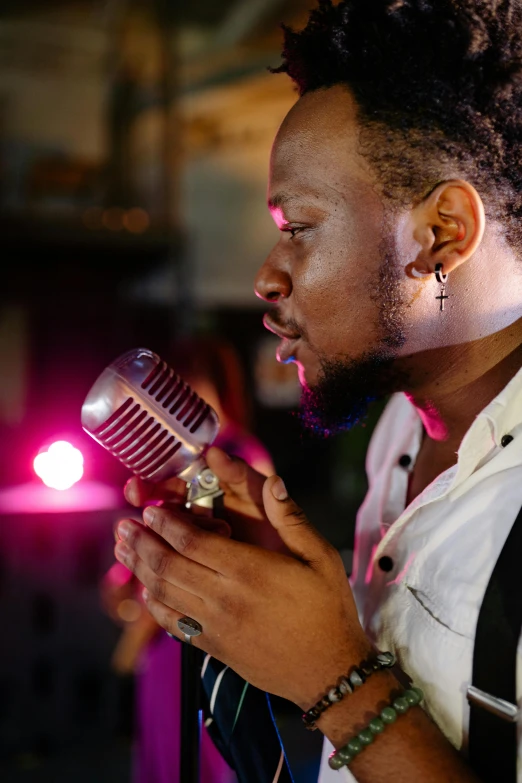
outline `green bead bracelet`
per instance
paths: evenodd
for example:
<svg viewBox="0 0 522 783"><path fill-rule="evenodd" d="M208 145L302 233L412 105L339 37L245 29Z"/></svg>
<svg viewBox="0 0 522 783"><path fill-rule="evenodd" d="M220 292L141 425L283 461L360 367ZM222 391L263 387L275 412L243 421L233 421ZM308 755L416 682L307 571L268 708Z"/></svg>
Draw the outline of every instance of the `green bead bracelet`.
<svg viewBox="0 0 522 783"><path fill-rule="evenodd" d="M386 726L395 722L397 718L406 713L411 707L419 704L423 698L423 692L418 688L412 687L396 698L388 705L381 710L379 716L372 718L367 726L363 729L344 746L330 755L329 760L330 768L336 770L348 765L360 753L368 746L373 743L374 739L385 730Z"/></svg>

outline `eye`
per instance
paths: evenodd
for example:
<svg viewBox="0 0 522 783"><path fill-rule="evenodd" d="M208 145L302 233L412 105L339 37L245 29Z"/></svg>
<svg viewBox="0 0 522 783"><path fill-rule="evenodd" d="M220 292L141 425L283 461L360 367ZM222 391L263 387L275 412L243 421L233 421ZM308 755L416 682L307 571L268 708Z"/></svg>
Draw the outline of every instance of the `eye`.
<svg viewBox="0 0 522 783"><path fill-rule="evenodd" d="M291 239L294 239L298 234L304 230L305 230L305 226L297 226L287 225L283 227L282 226L281 231L285 233L289 233L291 235Z"/></svg>

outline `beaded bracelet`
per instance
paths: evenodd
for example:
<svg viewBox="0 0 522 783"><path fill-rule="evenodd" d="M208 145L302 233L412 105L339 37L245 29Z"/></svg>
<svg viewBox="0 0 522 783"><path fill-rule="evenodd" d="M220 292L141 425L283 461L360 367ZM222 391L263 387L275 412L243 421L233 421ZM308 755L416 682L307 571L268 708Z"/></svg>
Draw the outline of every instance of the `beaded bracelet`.
<svg viewBox="0 0 522 783"><path fill-rule="evenodd" d="M376 736L382 733L387 726L395 722L398 716L405 714L411 707L419 704L423 698L423 692L418 688L412 687L396 698L387 706L383 708L378 716L373 718L366 727L355 736L344 746L330 755L328 763L331 769L337 770L350 763L362 750L373 742Z"/></svg>
<svg viewBox="0 0 522 783"><path fill-rule="evenodd" d="M325 710L342 700L347 694L352 693L357 688L363 685L370 675L384 668L389 668L395 665L396 659L392 652L380 652L373 658L367 661L363 661L358 667L353 667L351 671L348 675L340 677L336 686L328 690L324 697L318 701L315 705L302 715L302 719L307 729L313 730L317 729L316 722Z"/></svg>

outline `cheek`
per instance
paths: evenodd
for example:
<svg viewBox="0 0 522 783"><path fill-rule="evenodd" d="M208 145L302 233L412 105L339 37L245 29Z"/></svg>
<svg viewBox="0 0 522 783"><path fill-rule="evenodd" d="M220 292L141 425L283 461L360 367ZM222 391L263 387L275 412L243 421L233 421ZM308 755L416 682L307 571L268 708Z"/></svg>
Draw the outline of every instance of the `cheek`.
<svg viewBox="0 0 522 783"><path fill-rule="evenodd" d="M325 353L336 352L352 352L351 347L369 339L376 323L377 307L370 294L370 283L367 278L367 269L363 263L359 266L345 254L324 251L309 260L298 279L294 281L294 290L296 303L308 333L312 346ZM331 350L325 351L325 340L331 345Z"/></svg>

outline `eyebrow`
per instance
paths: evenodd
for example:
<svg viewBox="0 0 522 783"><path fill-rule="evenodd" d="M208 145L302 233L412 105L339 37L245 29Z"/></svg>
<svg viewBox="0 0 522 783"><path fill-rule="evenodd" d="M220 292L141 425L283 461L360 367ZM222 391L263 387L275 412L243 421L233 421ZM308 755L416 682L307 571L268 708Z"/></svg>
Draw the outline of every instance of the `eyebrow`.
<svg viewBox="0 0 522 783"><path fill-rule="evenodd" d="M279 192L272 198L268 199L268 209L274 209L281 208L290 201L295 201L297 197L283 192Z"/></svg>
<svg viewBox="0 0 522 783"><path fill-rule="evenodd" d="M312 190L307 190L299 194L294 194L282 191L278 193L267 201L267 205L269 210L281 209L289 203L296 202L301 205L306 204L309 206L318 206L312 202L317 201L317 194Z"/></svg>

